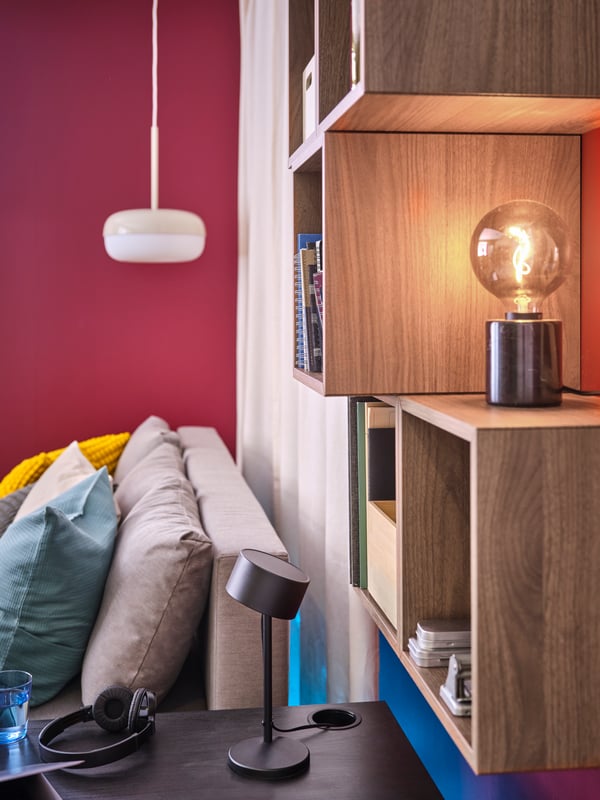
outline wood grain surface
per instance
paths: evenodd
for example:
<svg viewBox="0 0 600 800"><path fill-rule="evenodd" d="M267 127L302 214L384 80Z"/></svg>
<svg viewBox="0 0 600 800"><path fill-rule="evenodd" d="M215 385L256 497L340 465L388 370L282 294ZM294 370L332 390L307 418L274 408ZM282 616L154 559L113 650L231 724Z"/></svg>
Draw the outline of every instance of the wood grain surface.
<svg viewBox="0 0 600 800"><path fill-rule="evenodd" d="M577 387L579 379L579 138L563 136L521 136L416 134L326 133L323 156L325 271L324 388L326 394L445 392L475 392L485 390L485 319L503 317L503 305L480 286L472 271L468 250L472 233L482 215L501 203L518 197L531 199L551 205L564 219L573 238L575 257L571 275L544 307L546 317L558 316L564 323L564 381Z"/></svg>
<svg viewBox="0 0 600 800"><path fill-rule="evenodd" d="M469 443L404 412L401 417L402 481L402 507L398 517L401 521L398 531L401 550L402 600L402 648L406 649L409 637L415 635L417 622L422 619L468 617L470 613L469 460Z"/></svg>
<svg viewBox="0 0 600 800"><path fill-rule="evenodd" d="M477 473L472 490L476 491L477 517L472 533L474 542L473 567L477 577L473 603L473 631L477 662L474 689L476 698L473 738L481 770L490 771L599 766L600 748L596 725L600 714L600 688L592 676L600 674L600 609L597 599L600 571L600 428L543 428L533 429L479 431L477 439Z"/></svg>
<svg viewBox="0 0 600 800"><path fill-rule="evenodd" d="M599 98L529 97L513 95L484 95L396 94L366 93L362 90L349 95L330 114L323 126L331 130L357 131L477 133L581 134L600 127L600 102Z"/></svg>
<svg viewBox="0 0 600 800"><path fill-rule="evenodd" d="M288 4L289 12L288 25L289 33L288 37L289 81L289 150L292 154L303 142L303 109L302 100L303 96L302 75L304 70L315 51L315 27L314 4L313 0L293 0Z"/></svg>
<svg viewBox="0 0 600 800"><path fill-rule="evenodd" d="M367 91L394 92L413 94L507 94L567 97L600 97L600 59L598 45L600 37L600 20L596 0L462 0L458 1L440 0L365 0L365 53L364 78Z"/></svg>
<svg viewBox="0 0 600 800"><path fill-rule="evenodd" d="M348 0L329 0L318 4L318 79L319 91L318 95L319 121L323 120L332 109L347 95L351 88L351 43L352 39L350 5Z"/></svg>

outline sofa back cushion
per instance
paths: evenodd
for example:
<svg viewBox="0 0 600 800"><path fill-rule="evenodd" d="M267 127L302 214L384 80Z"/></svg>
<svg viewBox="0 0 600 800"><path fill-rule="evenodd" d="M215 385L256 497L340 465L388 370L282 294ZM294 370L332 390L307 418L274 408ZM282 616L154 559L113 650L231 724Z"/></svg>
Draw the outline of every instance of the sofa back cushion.
<svg viewBox="0 0 600 800"><path fill-rule="evenodd" d="M134 688L144 687L157 693L160 702L175 681L182 667L203 614L208 594L212 564L212 545L200 522L197 504L189 480L173 471L170 477L163 475L158 483L143 494L124 516L120 526L113 559L99 613L86 650L82 671L82 697L85 704L91 704L101 690L112 683Z"/></svg>
<svg viewBox="0 0 600 800"><path fill-rule="evenodd" d="M158 416L152 415L142 422L132 433L117 463L114 474L114 479L116 486L120 484L130 470L134 467L154 449L164 442L169 442L179 447L180 443L178 434L170 429L168 423Z"/></svg>
<svg viewBox="0 0 600 800"><path fill-rule="evenodd" d="M128 514L139 500L150 490L158 486L165 485L178 476L185 477L185 471L183 459L180 449L176 444L166 441L156 447L127 473L115 490L115 499L124 518Z"/></svg>

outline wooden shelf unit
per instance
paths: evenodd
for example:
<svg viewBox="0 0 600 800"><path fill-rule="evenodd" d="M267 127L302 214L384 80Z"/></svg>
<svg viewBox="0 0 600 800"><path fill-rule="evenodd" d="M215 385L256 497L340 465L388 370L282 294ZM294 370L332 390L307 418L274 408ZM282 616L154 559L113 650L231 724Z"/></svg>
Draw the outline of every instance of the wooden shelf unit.
<svg viewBox="0 0 600 800"><path fill-rule="evenodd" d="M289 104L290 160L295 186L294 232L323 232L325 316L323 374L294 370L295 377L324 396L371 393L474 392L484 391L484 320L503 317L504 308L479 285L470 268L469 243L474 228L485 213L501 203L520 197L552 206L567 223L577 256L571 275L543 309L546 317L557 316L564 322L564 383L580 387L580 268L579 264L581 133L600 126L600 48L597 43L600 25L594 0L579 0L575 15L572 0L553 0L551 11L542 0L525 4L517 0L465 0L456 6L441 0L376 0L295 0L289 3ZM302 109L302 72L315 53L317 129L303 142ZM357 7L360 22L359 81L352 84L352 8Z"/></svg>
<svg viewBox="0 0 600 800"><path fill-rule="evenodd" d="M396 408L397 434L396 610L395 624L368 591L359 590L371 615L475 772L494 772L600 766L595 723L600 714L600 693L592 677L600 670L600 620L594 582L600 572L600 535L600 413L597 400L566 396L561 408L526 410L491 408L476 393L485 390L485 319L503 317L504 310L476 281L469 262L471 232L485 213L503 202L524 197L551 205L568 224L577 257L569 279L544 307L544 316L561 318L564 328L563 383L578 388L581 384L580 306L581 134L600 128L600 21L596 0L460 0L289 0L289 165L294 175L294 234L320 232L323 236L324 286L323 373L293 372L297 379L322 395L377 396ZM438 695L447 670L418 669L407 655L407 642L420 618L469 614L472 619L475 700L472 719L454 718ZM316 130L303 142L302 72L315 54ZM358 82L352 83L353 14L359 9Z"/></svg>
<svg viewBox="0 0 600 800"><path fill-rule="evenodd" d="M452 134L350 133L325 133L322 147L294 172L294 233L322 232L323 238L324 282L323 373L307 377L298 369L294 375L325 395L345 395L432 392L485 391L485 320L503 315L503 305L480 285L472 270L469 255L470 238L475 227L486 211L515 197L527 197L552 206L566 221L573 234L576 255L570 277L545 305L545 315L561 318L564 326L563 372L566 385L578 387L580 372L579 204L580 148L579 137Z"/></svg>
<svg viewBox="0 0 600 800"><path fill-rule="evenodd" d="M600 755L595 730L600 711L600 688L592 677L600 668L600 610L596 599L600 560L600 399L566 395L561 407L529 410L490 407L481 394L379 397L396 408L397 471L396 627L365 590L359 590L365 605L455 743L476 772L482 773L600 766ZM472 672L474 696L471 720L454 717L439 697L439 689L447 670L417 667L408 655L408 637L414 635L418 619L471 616L472 630Z"/></svg>
<svg viewBox="0 0 600 800"><path fill-rule="evenodd" d="M290 154L302 145L302 71L314 53L317 58L318 130L526 133L566 133L579 134L600 127L600 25L595 0L553 0L551 6L544 0L523 3L518 0L462 0L458 5L441 0L289 0L289 38ZM359 24L359 81L352 84L352 7L357 7Z"/></svg>

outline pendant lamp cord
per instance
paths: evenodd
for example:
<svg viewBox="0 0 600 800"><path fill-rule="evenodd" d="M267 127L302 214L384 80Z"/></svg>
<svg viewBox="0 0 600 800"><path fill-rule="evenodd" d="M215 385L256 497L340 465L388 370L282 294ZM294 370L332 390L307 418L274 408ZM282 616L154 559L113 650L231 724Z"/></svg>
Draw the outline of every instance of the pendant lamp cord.
<svg viewBox="0 0 600 800"><path fill-rule="evenodd" d="M152 126L157 128L157 114L158 88L157 84L158 66L158 45L157 16L158 0L153 0L152 19Z"/></svg>
<svg viewBox="0 0 600 800"><path fill-rule="evenodd" d="M152 15L152 110L151 133L151 200L150 207L154 210L158 209L158 95L158 22L157 18L158 0L153 0Z"/></svg>

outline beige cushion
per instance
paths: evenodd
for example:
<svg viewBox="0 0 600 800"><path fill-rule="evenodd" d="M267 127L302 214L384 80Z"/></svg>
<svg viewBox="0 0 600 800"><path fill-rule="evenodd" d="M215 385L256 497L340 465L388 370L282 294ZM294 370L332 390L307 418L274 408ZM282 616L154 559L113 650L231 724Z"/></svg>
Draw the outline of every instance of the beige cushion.
<svg viewBox="0 0 600 800"><path fill-rule="evenodd" d="M158 416L150 416L135 429L121 454L114 473L114 480L116 485L120 484L130 470L140 462L145 456L162 443L169 442L179 447L180 443L178 434L170 429L167 422Z"/></svg>
<svg viewBox="0 0 600 800"><path fill-rule="evenodd" d="M94 474L96 470L80 450L78 442L73 441L56 459L46 470L32 488L14 517L15 522L30 513L44 506L90 475Z"/></svg>
<svg viewBox="0 0 600 800"><path fill-rule="evenodd" d="M115 498L121 510L122 515L126 516L137 502L152 488L159 486L167 485L172 478L178 476L185 476L183 458L178 446L169 442L161 443L127 473L115 491Z"/></svg>
<svg viewBox="0 0 600 800"><path fill-rule="evenodd" d="M154 691L162 699L176 679L188 653L206 604L212 564L212 546L200 523L197 505L189 481L181 476L174 476L166 484L150 490L134 505L121 524L100 610L86 650L82 672L82 699L85 704L91 704L101 690L112 683L134 688L144 687Z"/></svg>

